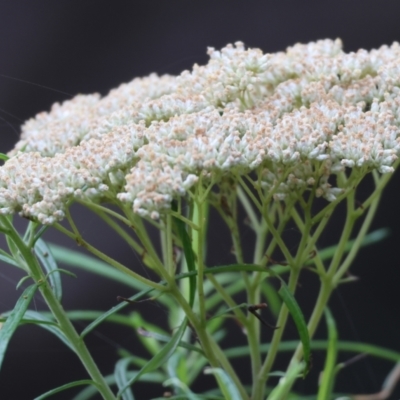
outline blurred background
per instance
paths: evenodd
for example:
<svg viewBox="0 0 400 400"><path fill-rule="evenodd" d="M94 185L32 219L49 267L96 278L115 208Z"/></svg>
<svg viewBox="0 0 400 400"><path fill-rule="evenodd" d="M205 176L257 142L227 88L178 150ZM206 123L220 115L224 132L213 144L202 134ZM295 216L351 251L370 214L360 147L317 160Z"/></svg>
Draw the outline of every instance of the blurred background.
<svg viewBox="0 0 400 400"><path fill-rule="evenodd" d="M207 0L200 1L156 0L129 1L77 0L1 0L0 8L0 152L8 152L18 139L20 126L25 120L76 94L99 92L104 95L112 88L135 77L155 72L159 74L177 74L197 63L207 63L206 46L220 48L239 39L248 46L261 48L265 52L277 52L297 42L307 42L325 38L342 38L345 51L355 51L360 48L371 49L400 40L399 2L395 0L334 1L290 0L278 2L269 1ZM373 229L388 227L391 235L382 243L362 250L350 271L360 280L342 287L332 299L331 305L343 339L374 343L400 352L400 264L399 260L400 218L400 176L396 173L384 195ZM0 398L7 400L31 399L52 388L86 376L79 362L58 340L33 325L19 328L9 347L0 376ZM64 278L64 305L67 310L86 309L106 310L116 305L116 295L129 296L133 294L126 288L75 270L79 279ZM350 387L358 393L378 392L392 365L367 357L340 372L338 387L343 393ZM119 345L136 352L137 340L131 331L106 324L97 334L88 337L90 347L103 372L112 373ZM103 248L106 253L130 266L138 262L131 252L113 239L109 232L101 226L94 215L75 208L85 239ZM14 289L21 275L9 266L0 264L0 312L11 309L21 292ZM153 323L164 325L167 317L161 308L144 303L137 310L151 317ZM314 303L316 282L308 282L305 274L298 292L306 305ZM162 395L164 388L142 386L135 396L139 400ZM212 250L217 265L226 262L231 244L218 243L218 248ZM76 245L50 229L44 239L76 249ZM315 393L318 370L313 377L302 382L300 388L306 393ZM58 399L72 399L72 391L54 397ZM37 296L34 306L39 310L45 308ZM317 362L323 360L323 353L313 355ZM342 355L338 361L346 361L352 355ZM399 399L399 389L391 398ZM329 231L324 239L329 243Z"/></svg>

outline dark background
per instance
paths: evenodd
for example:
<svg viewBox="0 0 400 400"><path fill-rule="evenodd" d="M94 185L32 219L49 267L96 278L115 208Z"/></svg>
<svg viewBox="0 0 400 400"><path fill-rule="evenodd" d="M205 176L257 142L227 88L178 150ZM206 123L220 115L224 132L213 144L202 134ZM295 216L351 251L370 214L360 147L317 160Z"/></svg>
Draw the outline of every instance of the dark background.
<svg viewBox="0 0 400 400"><path fill-rule="evenodd" d="M7 152L18 139L20 123L41 111L48 110L52 103L65 100L78 93L106 92L122 82L154 72L176 74L196 63L207 63L206 46L220 47L241 39L248 47L258 47L267 52L279 51L297 42L307 42L325 38L342 38L346 52L362 48L368 49L400 40L399 1L250 1L215 0L203 1L152 1L38 0L32 1L0 0L0 118L1 152ZM399 285L400 281L398 252L400 235L398 206L400 202L399 177L397 172L386 191L373 228L389 227L392 235L382 243L363 250L354 263L352 273L360 277L358 282L343 287L331 302L343 339L370 342L400 351ZM84 372L76 358L54 338L37 327L25 326L19 329L10 344L0 377L1 398L7 400L31 399L52 388L71 381L85 378ZM106 310L115 305L117 295L132 295L127 289L79 272L79 280L65 279L64 306L68 309L84 308ZM379 391L391 365L368 357L340 372L339 389L366 393ZM107 325L89 340L92 352L105 374L112 373L117 347L121 345L136 352L137 342L131 332ZM86 238L104 249L107 253L131 266L135 261L132 254L118 243L99 225L94 216L77 208L77 213ZM0 265L0 311L11 309L20 293L14 288L21 275L9 266ZM306 304L314 301L316 283L304 276L298 292ZM161 309L145 304L138 310L152 315L153 322L164 324L167 316ZM135 394L138 400L162 394L163 388L142 388ZM229 254L229 244L220 243L213 254L218 264L226 259L223 249ZM46 232L46 239L76 247L55 232ZM302 384L304 391L315 391L318 370L312 378ZM70 399L73 391L53 397L59 399ZM323 361L323 354L315 354L316 364ZM35 308L43 309L40 299L36 297ZM345 361L351 355L341 355L340 361ZM323 239L329 242L329 231ZM392 398L399 398L400 390ZM217 243L220 238L214 233Z"/></svg>

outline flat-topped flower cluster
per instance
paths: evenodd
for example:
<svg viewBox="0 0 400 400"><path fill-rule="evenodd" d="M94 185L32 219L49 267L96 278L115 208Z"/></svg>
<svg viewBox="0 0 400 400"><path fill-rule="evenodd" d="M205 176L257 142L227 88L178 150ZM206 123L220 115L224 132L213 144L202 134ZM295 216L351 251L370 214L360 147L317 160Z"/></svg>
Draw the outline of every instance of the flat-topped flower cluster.
<svg viewBox="0 0 400 400"><path fill-rule="evenodd" d="M226 175L237 177L255 171L260 186L265 193L273 193L273 199L282 200L311 189L329 201L333 201L343 188L331 186L333 176L346 168L365 174L376 168L381 174L391 172L400 150L400 47L398 43L375 50L343 53L340 41L325 40L304 45L297 44L283 52L265 55L258 49L247 49L239 42L219 50L208 49L210 60L204 67L198 65L176 77L151 75L120 86L102 98L98 95L80 95L62 104L55 104L49 113L41 113L23 125L21 137L4 166L0 167L0 213L5 214L17 212L46 224L61 220L69 203L78 198L97 202L104 199L128 202L136 213L157 219L162 211L169 208L173 199L185 195L199 184L216 183Z"/></svg>

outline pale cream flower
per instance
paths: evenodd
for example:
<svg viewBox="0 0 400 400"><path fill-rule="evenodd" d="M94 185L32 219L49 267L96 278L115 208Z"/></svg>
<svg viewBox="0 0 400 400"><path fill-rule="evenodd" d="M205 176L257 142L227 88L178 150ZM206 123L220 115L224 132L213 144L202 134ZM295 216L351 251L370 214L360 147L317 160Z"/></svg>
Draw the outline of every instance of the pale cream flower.
<svg viewBox="0 0 400 400"><path fill-rule="evenodd" d="M63 218L70 202L79 198L97 202L118 200L129 203L135 212L144 217L159 218L161 212L169 209L173 199L185 195L200 183L217 183L224 176L236 177L256 171L265 194L272 193L275 200L282 201L311 189L331 202L344 188L330 186L330 177L348 168L365 174L375 169L382 174L391 172L400 151L400 47L397 43L370 51L363 50L347 54L342 51L340 41L323 40L314 43L294 45L285 52L264 55L260 49L246 49L240 41L221 50L209 49L210 61L203 67L198 65L176 77L151 75L120 86L102 98L98 95L80 95L69 101L54 105L50 113L42 113L23 124L21 139L10 154L11 158L0 169L0 212L6 214L17 212L46 224L51 224Z"/></svg>

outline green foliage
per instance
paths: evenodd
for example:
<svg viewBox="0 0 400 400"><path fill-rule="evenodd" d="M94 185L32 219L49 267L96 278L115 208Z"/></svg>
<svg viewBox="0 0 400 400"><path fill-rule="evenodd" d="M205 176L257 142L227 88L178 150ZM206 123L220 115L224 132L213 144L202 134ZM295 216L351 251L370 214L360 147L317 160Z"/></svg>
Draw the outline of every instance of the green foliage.
<svg viewBox="0 0 400 400"><path fill-rule="evenodd" d="M334 397L336 375L341 371L336 361L340 352L366 353L395 362L400 362L400 354L371 345L340 341L333 316L326 307L333 286L352 280L344 275L360 247L379 242L387 236L387 230L380 230L367 234L373 215L373 202L357 235L351 237L352 228L360 212L351 207L344 231L336 246L319 249L316 244L329 218L312 214L306 200L299 204L302 214L291 204L286 207L262 205L255 200L250 204L253 194L248 188L239 196L256 236L254 257L245 263L239 229L236 199L229 180L219 193L213 191L211 186L199 188L196 199L189 203L185 215L181 214L182 203L156 222L149 221L161 231L161 252L156 249L144 223L128 209L123 209L123 215L98 205L88 204L139 254L142 261L158 278L152 280L122 265L85 241L68 212L69 229L56 223L55 227L82 246L90 255L45 242L42 237L46 228L31 220L23 236L17 232L10 217L0 216L0 231L6 235L8 250L0 250L0 260L25 272L17 287L29 281L35 282L25 290L12 311L3 313L0 322L4 322L0 335L0 366L12 335L20 324L33 324L52 333L78 356L91 378L66 384L49 391L36 399L43 399L77 386L86 386L73 400L88 400L100 393L105 400L135 400L137 382L150 382L165 386L172 392L171 399L210 400L232 399L245 400L303 399L293 389L296 379L306 376L311 367L311 350L326 352L326 359L317 396L318 400L325 400ZM78 272L82 270L123 284L134 293L106 311L84 310L65 311L62 306L63 280L66 275L76 276L69 269ZM104 376L99 370L85 344L85 337L104 323L122 325L132 332L132 348L119 350L119 359L113 367L115 373ZM207 231L210 204L214 206L228 227L232 239L235 262L225 265L207 265ZM315 305L312 318L307 322L295 292L299 276L305 268L320 276L325 297ZM169 315L169 326L160 328L135 309L135 302L147 300L157 302ZM294 252L283 242L281 234L290 219L300 231L306 232ZM240 357L253 368L251 387L243 383L239 371L234 369L231 361ZM191 387L203 372L215 378L215 389L196 394ZM39 312L27 309L35 292L40 292L49 307L50 312ZM274 360L285 352L292 352L292 357L286 371L273 371ZM328 328L328 340L311 339L324 312ZM282 341L282 335L289 316L293 319L296 329L295 341ZM223 338L235 335L247 344L225 349ZM135 235L127 234L112 218L133 228ZM83 321L86 325L79 334L73 325L74 321ZM138 346L147 350L148 358L137 357ZM271 335L269 343L260 341L264 329ZM266 319L262 316L267 305L272 314ZM270 383L273 377L281 379L273 388Z"/></svg>
<svg viewBox="0 0 400 400"><path fill-rule="evenodd" d="M14 308L7 318L2 327L0 331L0 368L1 368L4 358L7 347L12 336L23 318L34 295L39 285L34 284L26 288L18 300Z"/></svg>

